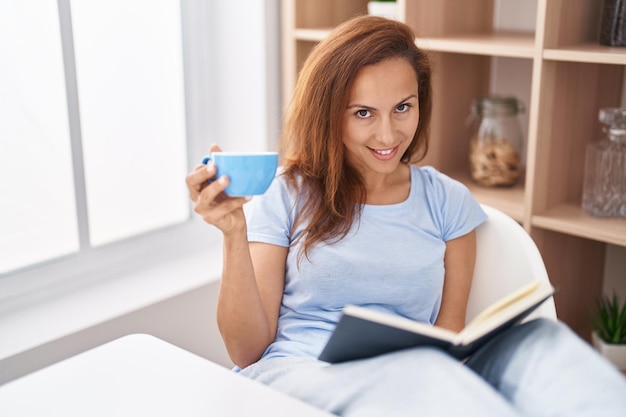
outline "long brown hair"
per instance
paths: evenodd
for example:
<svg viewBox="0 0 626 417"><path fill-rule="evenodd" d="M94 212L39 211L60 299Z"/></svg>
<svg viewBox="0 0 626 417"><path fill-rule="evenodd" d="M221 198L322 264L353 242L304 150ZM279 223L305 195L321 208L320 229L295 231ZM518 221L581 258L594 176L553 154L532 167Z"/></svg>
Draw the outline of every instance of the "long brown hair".
<svg viewBox="0 0 626 417"><path fill-rule="evenodd" d="M366 191L361 174L348 163L342 138L342 116L347 105L353 82L360 68L378 63L386 59L399 57L407 60L414 69L417 77L420 118L414 138L401 159L404 163L421 160L426 153L428 145L428 130L432 108L430 63L425 53L415 45L415 36L408 26L400 22L372 16L358 16L340 25L311 51L301 71L288 109L282 136L281 150L284 173L290 185L296 188L304 200L293 229L308 219L308 223L302 236L305 240L303 247L305 257L313 245L320 242L332 242L342 239L349 231L353 223L360 216L362 205L366 200Z"/></svg>

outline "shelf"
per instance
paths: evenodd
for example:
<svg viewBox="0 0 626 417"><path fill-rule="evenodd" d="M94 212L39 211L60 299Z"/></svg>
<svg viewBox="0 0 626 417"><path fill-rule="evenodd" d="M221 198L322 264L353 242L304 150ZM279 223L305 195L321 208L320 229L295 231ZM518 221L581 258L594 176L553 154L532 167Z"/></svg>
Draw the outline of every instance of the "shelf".
<svg viewBox="0 0 626 417"><path fill-rule="evenodd" d="M420 47L432 51L507 57L528 58L534 58L534 34L530 33L508 32L497 32L499 33L489 34L439 37L433 38L417 38L416 44ZM294 36L296 40L317 42L323 40L330 32L331 28L299 28L295 29Z"/></svg>
<svg viewBox="0 0 626 417"><path fill-rule="evenodd" d="M594 43L585 43L568 47L556 49L546 49L543 53L543 58L548 60L563 61L606 64L626 65L626 48L610 47L604 46Z"/></svg>
<svg viewBox="0 0 626 417"><path fill-rule="evenodd" d="M533 58L535 53L534 37L534 33L516 32L496 32L496 33L473 35L452 36L429 38L419 38L416 42L418 46L431 51L460 53L492 56L526 58Z"/></svg>
<svg viewBox="0 0 626 417"><path fill-rule="evenodd" d="M562 204L538 215L532 217L531 224L537 227L570 235L573 235L589 239L621 246L626 246L626 219L610 218L600 218L594 217L588 214L579 206L575 204Z"/></svg>
<svg viewBox="0 0 626 417"><path fill-rule="evenodd" d="M296 40L303 41L309 41L318 42L322 40L330 34L331 30L330 28L325 28L311 29L299 28L301 29L296 29L294 35Z"/></svg>
<svg viewBox="0 0 626 417"><path fill-rule="evenodd" d="M450 176L466 185L478 202L499 209L519 222L523 222L524 212L524 186L521 184L508 188L491 188L478 185L470 179L469 175L461 172L453 172Z"/></svg>

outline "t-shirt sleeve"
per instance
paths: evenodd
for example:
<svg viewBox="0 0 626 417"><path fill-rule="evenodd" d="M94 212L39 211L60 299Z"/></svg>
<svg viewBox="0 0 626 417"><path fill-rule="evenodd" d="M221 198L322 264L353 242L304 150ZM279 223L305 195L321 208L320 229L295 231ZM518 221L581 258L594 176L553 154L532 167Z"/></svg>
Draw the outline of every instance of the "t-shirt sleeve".
<svg viewBox="0 0 626 417"><path fill-rule="evenodd" d="M244 207L244 212L246 216L248 240L251 242L260 242L272 244L285 247L289 247L290 243L290 233L292 222L292 204L290 200L286 185L283 179L276 177L273 181L269 188L263 195L255 196Z"/></svg>
<svg viewBox="0 0 626 417"><path fill-rule="evenodd" d="M470 232L487 219L486 214L465 185L433 169L430 171L431 179L431 191L435 194L432 200L438 202L438 207L436 208L442 241L448 241L460 237Z"/></svg>

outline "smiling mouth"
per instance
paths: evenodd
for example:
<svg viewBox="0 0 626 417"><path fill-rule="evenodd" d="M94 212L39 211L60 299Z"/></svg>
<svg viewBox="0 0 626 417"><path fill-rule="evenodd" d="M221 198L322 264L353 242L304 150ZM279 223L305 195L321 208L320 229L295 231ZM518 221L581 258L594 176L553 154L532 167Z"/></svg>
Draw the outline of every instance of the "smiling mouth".
<svg viewBox="0 0 626 417"><path fill-rule="evenodd" d="M377 159L382 160L388 160L394 157L397 152L398 147L393 147L395 148L383 149L378 149L368 148Z"/></svg>

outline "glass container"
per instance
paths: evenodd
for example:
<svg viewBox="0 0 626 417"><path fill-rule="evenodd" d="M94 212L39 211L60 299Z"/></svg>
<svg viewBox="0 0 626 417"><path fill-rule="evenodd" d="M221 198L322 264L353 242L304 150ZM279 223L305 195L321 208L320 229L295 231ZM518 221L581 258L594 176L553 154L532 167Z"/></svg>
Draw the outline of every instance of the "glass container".
<svg viewBox="0 0 626 417"><path fill-rule="evenodd" d="M599 217L626 217L626 108L604 108L599 110L599 119L603 126L603 134L600 140L592 142L587 146L583 189L582 206L591 215Z"/></svg>
<svg viewBox="0 0 626 417"><path fill-rule="evenodd" d="M470 173L472 180L483 186L492 187L506 187L515 185L521 178L524 164L523 160L524 140L518 114L523 111L523 104L515 97L489 96L473 100L471 108L472 131L470 142L469 159Z"/></svg>

